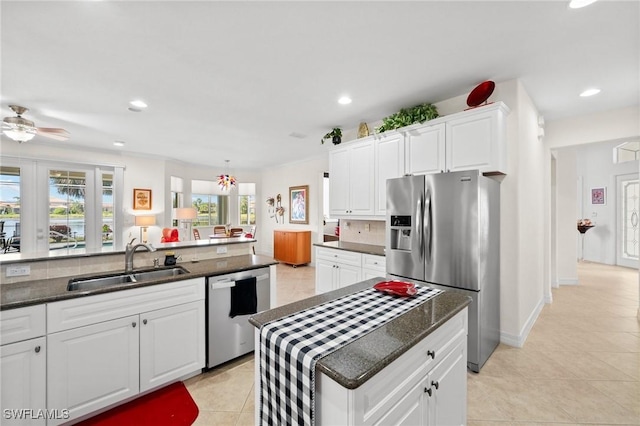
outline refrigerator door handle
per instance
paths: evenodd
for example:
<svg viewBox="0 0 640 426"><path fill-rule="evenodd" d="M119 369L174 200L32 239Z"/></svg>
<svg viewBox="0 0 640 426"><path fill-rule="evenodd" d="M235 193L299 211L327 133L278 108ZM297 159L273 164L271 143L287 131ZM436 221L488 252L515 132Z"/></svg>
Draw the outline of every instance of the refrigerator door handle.
<svg viewBox="0 0 640 426"><path fill-rule="evenodd" d="M418 199L416 205L415 224L415 231L418 236L418 245L420 257L422 258L424 253L423 246L422 218L423 211L422 210L422 194Z"/></svg>
<svg viewBox="0 0 640 426"><path fill-rule="evenodd" d="M427 260L430 261L431 257L431 249L432 227L432 219L431 198L431 194L428 189L426 193L426 198L424 204L424 232L425 238L424 247L423 251Z"/></svg>

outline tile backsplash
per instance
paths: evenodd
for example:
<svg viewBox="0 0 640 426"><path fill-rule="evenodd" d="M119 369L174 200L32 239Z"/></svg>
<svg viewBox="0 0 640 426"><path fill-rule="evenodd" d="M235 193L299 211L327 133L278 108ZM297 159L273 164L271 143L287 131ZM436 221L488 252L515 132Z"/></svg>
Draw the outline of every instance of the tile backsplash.
<svg viewBox="0 0 640 426"><path fill-rule="evenodd" d="M362 220L340 219L340 239L341 241L375 245L381 246L385 246L385 221L368 221Z"/></svg>
<svg viewBox="0 0 640 426"><path fill-rule="evenodd" d="M117 254L104 254L100 255L37 260L26 262L14 263L8 262L0 264L1 274L0 284L4 284L54 278L119 271L124 271L124 253ZM194 260L201 260L251 254L251 243L227 244L227 254L217 254L217 245L165 249L160 247L156 252L137 251L135 255L134 268L153 268L153 258L158 258L162 266L166 251L173 251L178 256L182 256L177 264L188 263ZM30 274L25 276L6 277L7 268L17 265L30 265Z"/></svg>

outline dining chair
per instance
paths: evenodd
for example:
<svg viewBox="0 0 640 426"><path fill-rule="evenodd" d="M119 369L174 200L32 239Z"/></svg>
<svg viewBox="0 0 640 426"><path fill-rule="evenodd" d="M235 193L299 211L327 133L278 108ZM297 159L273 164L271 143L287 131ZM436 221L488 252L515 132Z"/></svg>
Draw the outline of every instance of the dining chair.
<svg viewBox="0 0 640 426"><path fill-rule="evenodd" d="M244 232L245 231L241 228L231 228L229 234L230 237L241 237Z"/></svg>
<svg viewBox="0 0 640 426"><path fill-rule="evenodd" d="M195 240L200 240L200 234L198 229L193 229L193 235Z"/></svg>
<svg viewBox="0 0 640 426"><path fill-rule="evenodd" d="M222 225L217 225L219 226L214 226L213 233L215 235L226 235L226 227Z"/></svg>

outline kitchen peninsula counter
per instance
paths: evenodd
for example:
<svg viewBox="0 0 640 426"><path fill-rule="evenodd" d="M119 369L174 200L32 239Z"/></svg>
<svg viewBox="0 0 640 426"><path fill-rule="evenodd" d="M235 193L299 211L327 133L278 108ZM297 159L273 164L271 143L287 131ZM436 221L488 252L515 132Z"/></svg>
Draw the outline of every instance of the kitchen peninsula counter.
<svg viewBox="0 0 640 426"><path fill-rule="evenodd" d="M67 286L70 279L91 276L106 275L118 273L123 273L123 270L115 271L106 271L102 273L94 273L87 275L77 275L4 284L0 285L0 310L10 309L52 302L56 301L136 288L201 277L220 275L265 267L279 263L269 257L257 255L241 255L210 259L206 259L195 262L180 262L175 266L181 266L190 272L185 274L141 282L120 284L87 291L68 291ZM150 268L139 268L133 271L146 270Z"/></svg>
<svg viewBox="0 0 640 426"><path fill-rule="evenodd" d="M338 241L328 241L330 242L316 243L313 244L318 247L323 247L336 249L380 256L385 256L385 247L376 245L356 243L352 242Z"/></svg>

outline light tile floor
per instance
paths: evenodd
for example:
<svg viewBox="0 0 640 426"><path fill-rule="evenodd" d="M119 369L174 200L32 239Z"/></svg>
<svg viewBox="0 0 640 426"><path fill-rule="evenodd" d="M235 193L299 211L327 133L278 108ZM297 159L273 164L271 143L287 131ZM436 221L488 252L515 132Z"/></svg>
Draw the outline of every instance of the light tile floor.
<svg viewBox="0 0 640 426"><path fill-rule="evenodd" d="M468 372L468 426L489 425L574 425L581 424L600 425L627 424L640 425L640 323L637 317L638 303L638 271L587 262L578 264L579 286L566 286L553 290L553 303L545 305L522 349L500 345L482 369L480 374ZM185 382L201 411L195 425L253 425L254 398L253 393L253 355L247 355ZM279 306L314 295L315 268L277 265Z"/></svg>

